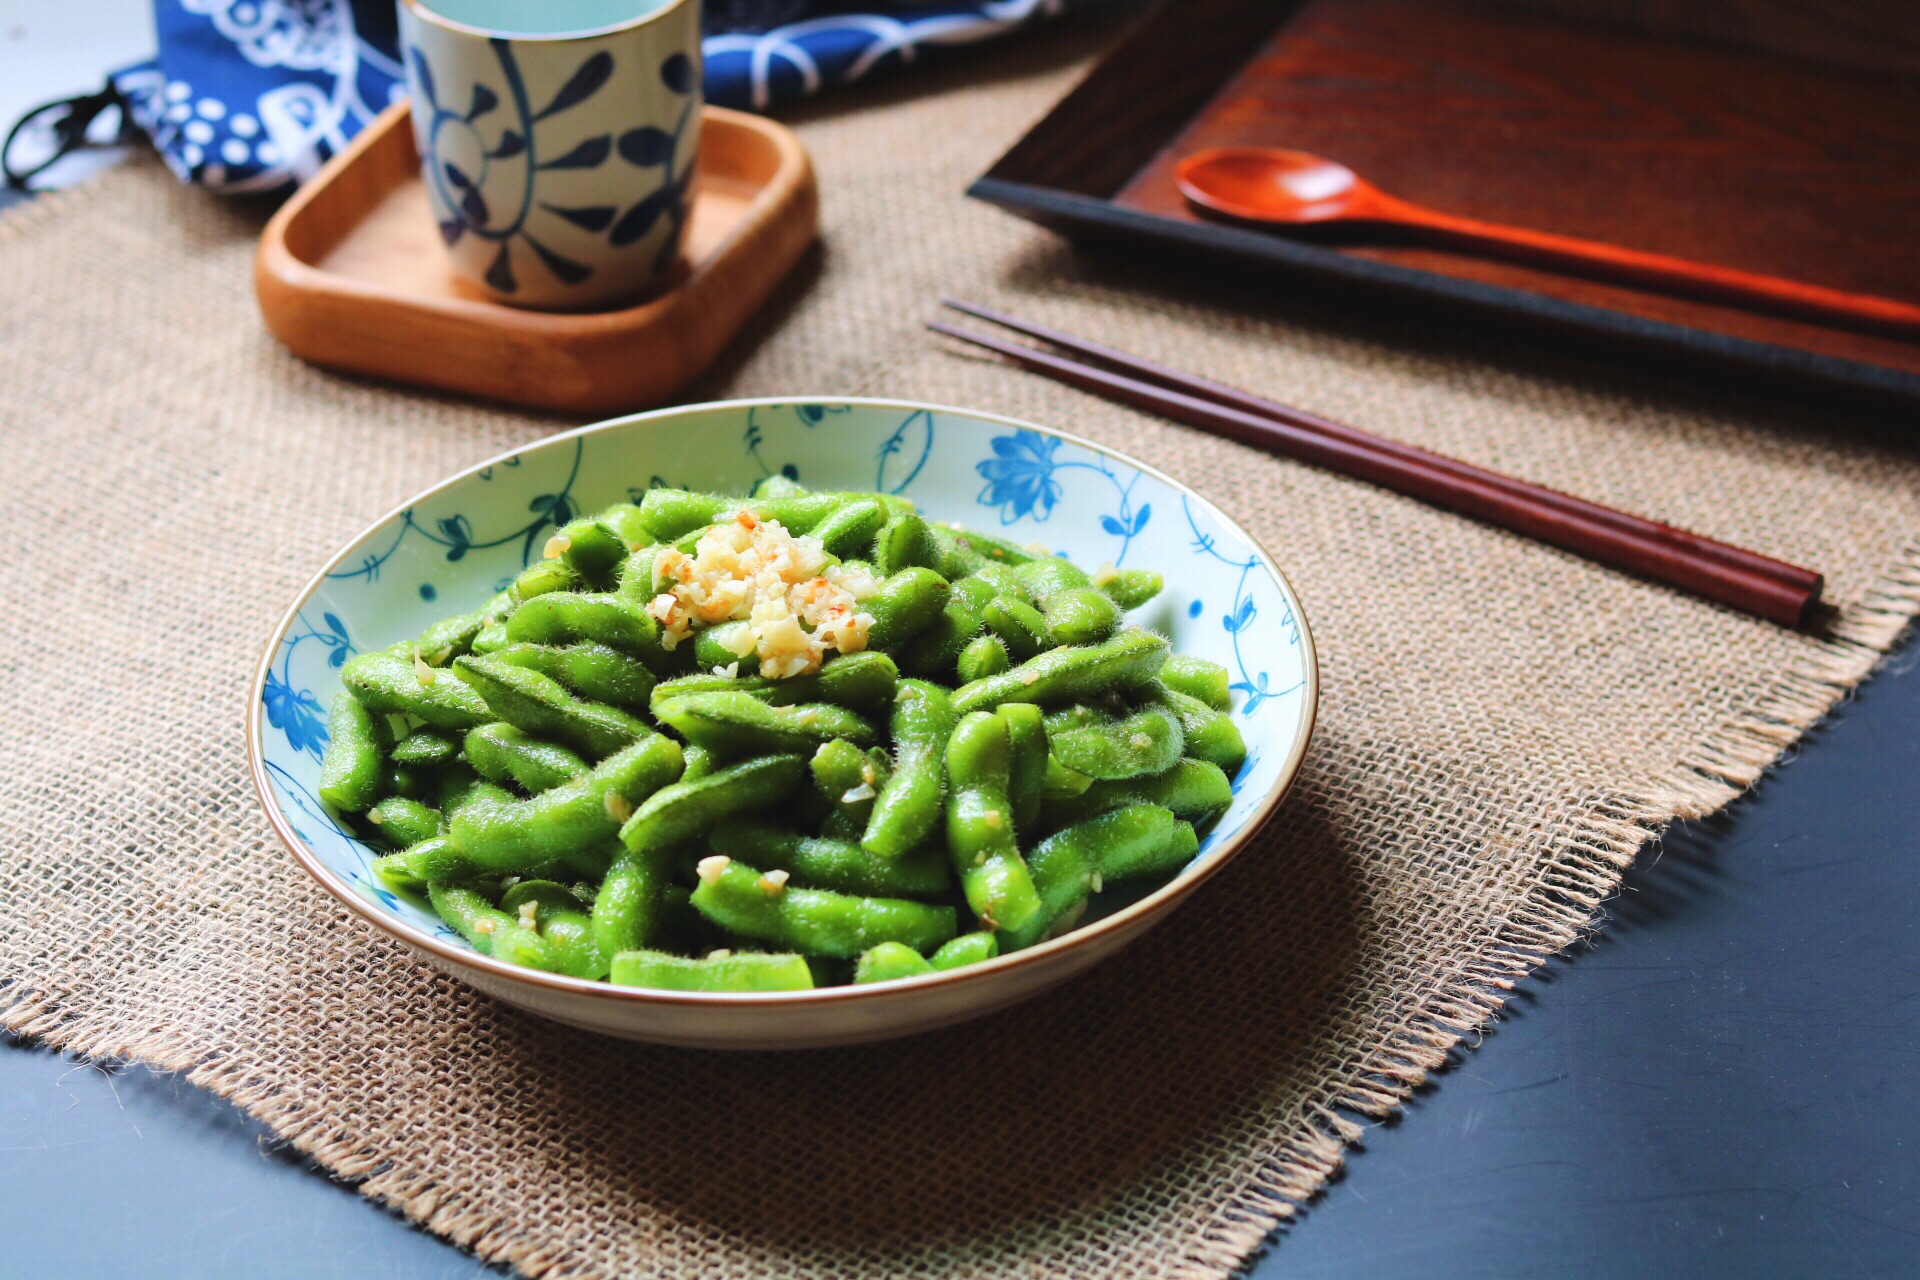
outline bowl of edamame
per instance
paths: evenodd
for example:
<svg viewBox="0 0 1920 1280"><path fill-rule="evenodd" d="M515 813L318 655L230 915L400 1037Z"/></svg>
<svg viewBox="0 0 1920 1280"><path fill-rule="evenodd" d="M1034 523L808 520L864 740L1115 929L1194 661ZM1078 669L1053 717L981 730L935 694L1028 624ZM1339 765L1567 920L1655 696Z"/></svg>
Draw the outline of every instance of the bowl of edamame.
<svg viewBox="0 0 1920 1280"><path fill-rule="evenodd" d="M725 402L641 414L563 433L455 476L383 518L325 564L288 611L262 658L247 723L253 777L271 822L299 862L346 907L444 970L501 1000L562 1022L618 1036L691 1047L781 1048L864 1042L942 1026L1017 1002L1108 957L1194 893L1269 817L1296 773L1312 729L1318 683L1312 643L1295 593L1265 552L1220 511L1174 480L1093 443L998 416L897 400L811 398Z"/></svg>

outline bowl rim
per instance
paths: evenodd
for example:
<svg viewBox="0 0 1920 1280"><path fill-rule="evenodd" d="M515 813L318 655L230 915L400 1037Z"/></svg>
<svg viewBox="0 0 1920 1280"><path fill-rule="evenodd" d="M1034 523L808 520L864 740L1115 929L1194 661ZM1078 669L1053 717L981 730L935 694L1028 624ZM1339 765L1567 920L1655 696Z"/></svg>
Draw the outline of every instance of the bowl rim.
<svg viewBox="0 0 1920 1280"><path fill-rule="evenodd" d="M1319 674L1312 633L1299 594L1265 547L1238 523L1194 489L1154 467L1084 437L991 412L896 398L798 394L700 402L609 418L535 440L477 462L414 494L359 530L314 573L273 627L248 692L245 729L249 769L257 797L282 845L321 886L352 913L407 947L458 967L476 969L492 977L566 994L646 1006L768 1008L886 1000L906 993L980 979L1045 962L1172 909L1224 867L1266 825L1296 779L1317 725ZM359 543L404 512L480 472L535 449L620 427L717 409L767 407L819 403L958 415L1044 434L1097 452L1169 484L1241 536L1286 595L1299 625L1303 665L1301 730L1257 810L1193 875L1172 880L1116 912L1030 948L950 970L873 983L781 992L688 992L623 986L526 968L452 946L372 904L323 863L294 830L271 792L262 741L264 687L282 638L329 575Z"/></svg>

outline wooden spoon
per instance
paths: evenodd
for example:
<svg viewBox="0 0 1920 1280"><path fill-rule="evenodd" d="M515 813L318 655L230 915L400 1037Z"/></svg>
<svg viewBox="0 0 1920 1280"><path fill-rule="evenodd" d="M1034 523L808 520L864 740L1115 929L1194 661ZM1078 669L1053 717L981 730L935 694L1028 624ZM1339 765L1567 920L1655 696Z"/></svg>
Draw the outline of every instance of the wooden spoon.
<svg viewBox="0 0 1920 1280"><path fill-rule="evenodd" d="M1176 168L1179 188L1199 208L1239 220L1287 226L1345 222L1382 224L1400 228L1430 242L1678 295L1691 296L1851 328L1920 337L1920 307L1881 297L1851 293L1597 242L1453 216L1389 196L1339 164L1308 153L1261 147L1229 147L1201 151L1183 158Z"/></svg>

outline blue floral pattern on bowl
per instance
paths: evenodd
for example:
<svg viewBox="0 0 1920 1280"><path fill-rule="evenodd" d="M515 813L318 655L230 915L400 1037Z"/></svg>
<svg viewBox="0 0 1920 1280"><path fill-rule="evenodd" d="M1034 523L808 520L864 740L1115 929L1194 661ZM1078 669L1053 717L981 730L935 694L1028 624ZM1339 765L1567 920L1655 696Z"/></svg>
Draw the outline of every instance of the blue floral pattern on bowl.
<svg viewBox="0 0 1920 1280"><path fill-rule="evenodd" d="M325 732L323 711L339 688L339 668L350 654L410 637L451 612L478 606L539 552L547 532L575 516L668 484L743 494L764 476L781 473L817 488L879 489L912 497L931 518L984 527L1023 542L1038 542L1090 569L1111 561L1161 572L1168 588L1133 619L1172 637L1176 649L1222 662L1233 672L1234 713L1250 755L1234 781L1235 803L1207 836L1190 874L1266 809L1268 798L1295 770L1311 726L1314 696L1312 650L1294 594L1255 542L1203 499L1161 475L1088 443L990 415L886 400L781 400L719 403L643 414L564 434L459 476L382 521L326 567L285 622L262 672L255 712L269 797L322 865L360 896L429 938L464 947L424 906L389 892L369 871L374 854L315 799Z"/></svg>

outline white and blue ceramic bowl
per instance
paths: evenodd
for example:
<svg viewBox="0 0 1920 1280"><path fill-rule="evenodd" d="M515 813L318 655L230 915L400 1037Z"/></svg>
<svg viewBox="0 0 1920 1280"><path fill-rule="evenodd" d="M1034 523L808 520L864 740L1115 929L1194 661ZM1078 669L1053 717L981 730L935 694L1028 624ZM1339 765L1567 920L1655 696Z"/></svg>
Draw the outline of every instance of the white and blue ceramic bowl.
<svg viewBox="0 0 1920 1280"><path fill-rule="evenodd" d="M931 1029L1006 1006L1071 977L1115 952L1184 900L1243 846L1274 809L1300 766L1315 716L1317 678L1313 647L1296 595L1266 553L1228 517L1173 479L1083 440L993 415L900 401L807 399L725 402L641 414L565 433L459 474L390 513L332 558L300 594L266 649L254 686L247 727L252 774L273 826L301 864L352 911L454 976L501 1000L565 1023L629 1038L686 1046L779 1048L854 1043ZM1233 674L1234 714L1250 749L1230 806L1184 871L1142 896L1100 895L1082 926L1057 940L974 967L882 984L774 994L701 994L630 989L527 970L481 956L423 906L390 892L369 870L376 852L358 841L315 798L328 707L347 656L416 635L437 618L479 606L539 552L555 526L661 484L744 494L760 477L783 472L817 489L878 489L911 497L928 515L1059 550L1089 569L1107 562L1161 572L1168 589L1134 619L1171 636L1175 650L1223 662Z"/></svg>

